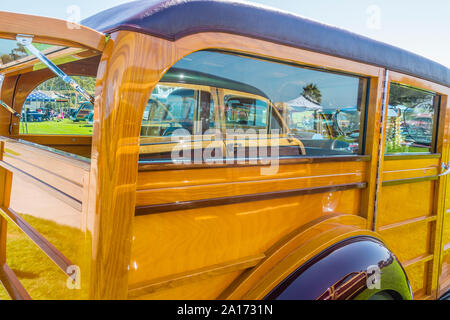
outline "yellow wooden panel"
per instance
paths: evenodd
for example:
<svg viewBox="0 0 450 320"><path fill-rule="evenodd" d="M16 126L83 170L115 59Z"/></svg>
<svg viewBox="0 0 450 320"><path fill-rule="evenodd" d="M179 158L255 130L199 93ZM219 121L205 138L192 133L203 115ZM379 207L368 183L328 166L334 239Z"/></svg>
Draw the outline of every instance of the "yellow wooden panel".
<svg viewBox="0 0 450 320"><path fill-rule="evenodd" d="M350 190L348 191L302 196L208 208L136 217L135 222L129 277L129 282L133 284L166 276L194 270L263 253L271 246L282 237L308 222L322 216L334 213L359 214L359 207L361 190Z"/></svg>
<svg viewBox="0 0 450 320"><path fill-rule="evenodd" d="M294 164L280 165L276 172L265 175L263 175L261 169L265 167L257 166L229 167L223 168L210 168L179 170L145 171L139 172L137 187L138 190L158 189L184 186L182 187L210 184L217 184L231 182L260 181L278 179L287 179L299 177L334 176L345 174L354 174L360 176L364 173L367 166L367 162L361 162L331 162L307 164Z"/></svg>
<svg viewBox="0 0 450 320"><path fill-rule="evenodd" d="M137 206L214 198L248 194L317 187L352 183L365 182L364 170L367 164L363 162L332 163L292 165L280 166L278 173L267 176L261 175L261 167L224 168L218 169L189 170L171 171L140 172L136 197ZM149 188L144 191L144 187Z"/></svg>
<svg viewBox="0 0 450 320"><path fill-rule="evenodd" d="M443 241L442 239L443 246L449 246L450 248L450 212L447 212L445 215L443 230Z"/></svg>
<svg viewBox="0 0 450 320"><path fill-rule="evenodd" d="M380 227L403 221L425 216L429 216L433 213L435 181L426 181L424 182L381 187L382 188L377 219L377 225Z"/></svg>
<svg viewBox="0 0 450 320"><path fill-rule="evenodd" d="M405 170L405 171L419 168L426 169L432 168L436 169L440 167L441 162L439 158L418 159L390 160L388 156L384 162L384 166L383 168L384 172L389 171L400 171Z"/></svg>
<svg viewBox="0 0 450 320"><path fill-rule="evenodd" d="M424 295L424 291L426 286L426 276L428 265L428 263L418 263L416 264L409 266L411 267L406 267L405 270L409 279L414 296L415 299L419 298Z"/></svg>
<svg viewBox="0 0 450 320"><path fill-rule="evenodd" d="M439 282L441 291L443 289L450 289L450 250L445 253L442 258L441 271Z"/></svg>
<svg viewBox="0 0 450 320"><path fill-rule="evenodd" d="M417 223L404 225L396 228L380 231L380 233L386 241L388 246L399 259L403 263L419 257L429 255L430 224L425 222L419 222Z"/></svg>
<svg viewBox="0 0 450 320"><path fill-rule="evenodd" d="M175 300L179 299L184 300L210 300L217 299L220 294L243 272L241 271L231 273L209 278L196 282L187 284L182 286L154 292L154 293L142 296L133 300Z"/></svg>

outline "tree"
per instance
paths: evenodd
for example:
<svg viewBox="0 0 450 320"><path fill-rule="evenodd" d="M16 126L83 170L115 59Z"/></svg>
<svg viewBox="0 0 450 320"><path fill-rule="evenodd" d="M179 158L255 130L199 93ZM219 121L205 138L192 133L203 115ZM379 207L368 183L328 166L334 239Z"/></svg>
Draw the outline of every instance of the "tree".
<svg viewBox="0 0 450 320"><path fill-rule="evenodd" d="M302 94L306 99L310 100L310 101L320 105L322 102L322 96L321 92L315 84L311 83L309 84L303 88L303 92Z"/></svg>
<svg viewBox="0 0 450 320"><path fill-rule="evenodd" d="M2 63L2 64L6 64L11 62L13 61L12 57L8 54L3 54L0 58L0 59Z"/></svg>

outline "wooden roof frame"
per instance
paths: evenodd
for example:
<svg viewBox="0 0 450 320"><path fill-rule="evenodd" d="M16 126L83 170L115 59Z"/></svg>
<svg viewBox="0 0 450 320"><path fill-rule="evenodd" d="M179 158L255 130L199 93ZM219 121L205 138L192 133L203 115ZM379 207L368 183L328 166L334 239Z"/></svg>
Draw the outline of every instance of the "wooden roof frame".
<svg viewBox="0 0 450 320"><path fill-rule="evenodd" d="M100 51L103 51L106 43L106 38L103 33L81 25L63 20L32 15L14 13L10 12L0 11L0 38L11 39L15 40L18 34L34 35L34 41L41 43L63 46L92 49Z"/></svg>

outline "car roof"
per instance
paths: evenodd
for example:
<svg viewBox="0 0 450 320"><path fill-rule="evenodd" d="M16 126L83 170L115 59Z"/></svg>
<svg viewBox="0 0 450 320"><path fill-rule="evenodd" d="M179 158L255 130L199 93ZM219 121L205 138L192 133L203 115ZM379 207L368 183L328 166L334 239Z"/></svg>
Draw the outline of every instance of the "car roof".
<svg viewBox="0 0 450 320"><path fill-rule="evenodd" d="M214 87L236 91L256 95L268 99L267 95L262 91L255 87L244 83L228 79L205 73L180 68L172 67L162 78L160 83L175 83L196 85Z"/></svg>
<svg viewBox="0 0 450 320"><path fill-rule="evenodd" d="M296 15L263 6L241 1L207 0L141 0L120 5L104 11L82 21L84 25L108 34L121 30L127 30L148 34L173 41L188 35L203 32L221 32L241 35L308 50L318 52L377 66L418 77L450 87L450 69L438 63L411 52L335 27L321 23Z"/></svg>

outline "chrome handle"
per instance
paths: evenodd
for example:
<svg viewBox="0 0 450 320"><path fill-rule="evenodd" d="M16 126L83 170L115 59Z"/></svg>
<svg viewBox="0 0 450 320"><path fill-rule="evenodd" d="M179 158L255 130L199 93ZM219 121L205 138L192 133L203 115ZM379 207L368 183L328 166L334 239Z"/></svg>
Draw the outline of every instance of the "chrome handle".
<svg viewBox="0 0 450 320"><path fill-rule="evenodd" d="M450 174L450 161L448 164L442 163L442 171L443 171L442 173L437 176L439 177L445 176L449 174Z"/></svg>

